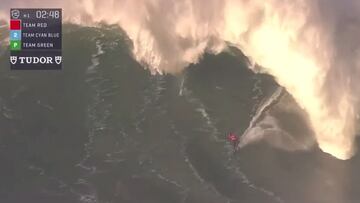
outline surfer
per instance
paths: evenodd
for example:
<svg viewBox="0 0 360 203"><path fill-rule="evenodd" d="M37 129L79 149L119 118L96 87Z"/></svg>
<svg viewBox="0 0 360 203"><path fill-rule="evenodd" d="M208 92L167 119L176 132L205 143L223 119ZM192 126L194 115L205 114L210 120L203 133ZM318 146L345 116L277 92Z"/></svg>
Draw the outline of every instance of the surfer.
<svg viewBox="0 0 360 203"><path fill-rule="evenodd" d="M239 141L238 136L233 133L229 133L227 137L228 140L233 144L234 152L237 150L237 146Z"/></svg>

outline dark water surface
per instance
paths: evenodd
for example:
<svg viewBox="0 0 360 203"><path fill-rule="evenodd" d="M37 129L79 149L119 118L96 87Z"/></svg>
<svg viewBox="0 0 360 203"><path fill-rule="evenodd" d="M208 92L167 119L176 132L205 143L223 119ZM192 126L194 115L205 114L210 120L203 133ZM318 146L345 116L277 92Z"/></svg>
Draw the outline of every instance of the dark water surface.
<svg viewBox="0 0 360 203"><path fill-rule="evenodd" d="M253 202L266 203L279 202L302 203L306 202L323 203L359 202L360 177L357 173L360 168L359 154L349 161L339 161L321 152L315 147L306 152L290 152L276 148L264 141L249 145L234 154L231 146L225 141L225 133L232 131L242 134L248 126L259 105L275 91L277 85L270 76L252 73L247 67L245 58L226 53L215 56L205 55L199 64L193 65L180 75L152 75L133 59L129 50L130 42L118 28L110 26L98 28L82 28L68 24L64 30L64 69L60 71L9 71L7 54L2 47L0 59L0 197L1 203L148 203L223 203ZM304 132L306 128L295 115L282 113L278 118L291 130ZM276 108L281 108L282 103L278 103Z"/></svg>

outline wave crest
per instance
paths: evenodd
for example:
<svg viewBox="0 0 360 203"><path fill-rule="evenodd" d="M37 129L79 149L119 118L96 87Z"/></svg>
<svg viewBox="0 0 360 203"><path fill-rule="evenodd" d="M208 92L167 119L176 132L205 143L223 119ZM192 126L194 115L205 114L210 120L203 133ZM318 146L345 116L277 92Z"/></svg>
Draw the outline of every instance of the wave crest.
<svg viewBox="0 0 360 203"><path fill-rule="evenodd" d="M139 0L109 0L106 4L99 0L83 0L78 3L68 0L52 2L53 6L63 7L65 18L73 22L86 23L102 21L119 24L126 32L134 44L133 52L136 59L146 65L154 73L176 73L182 71L188 64L197 62L204 52L220 53L230 44L236 47L248 56L250 60L262 66L266 72L274 76L280 85L293 95L299 105L307 112L318 143L322 150L340 159L349 159L355 151L354 142L356 131L355 121L358 108L360 89L356 83L360 75L360 22L360 3L354 0L339 1L333 0L252 0ZM13 6L30 4L24 0L5 0L4 5ZM38 0L32 6L40 6L44 1Z"/></svg>

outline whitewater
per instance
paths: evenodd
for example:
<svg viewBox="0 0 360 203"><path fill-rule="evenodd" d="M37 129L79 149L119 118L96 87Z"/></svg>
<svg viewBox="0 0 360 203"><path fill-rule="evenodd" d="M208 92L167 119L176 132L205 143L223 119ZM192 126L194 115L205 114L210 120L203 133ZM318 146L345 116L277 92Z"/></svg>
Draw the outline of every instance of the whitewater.
<svg viewBox="0 0 360 203"><path fill-rule="evenodd" d="M133 44L133 56L153 73L166 74L175 74L180 72L190 64L197 63L205 52L216 54L225 50L231 45L242 51L252 63L262 67L260 71L274 76L279 85L285 88L294 98L307 114L319 146L323 151L341 159L350 159L356 151L354 143L357 128L356 117L359 105L360 89L357 83L360 76L360 11L360 2L353 0L337 1L333 0L211 0L110 0L105 3L99 0L84 0L76 2L67 0L55 0L50 5L54 7L62 7L65 21L87 25L92 25L99 22L105 22L109 24L118 24L127 34ZM0 19L8 19L8 9L12 7L23 7L27 5L33 7L50 6L46 0L39 0L31 4L24 0L3 0L4 9L0 9Z"/></svg>

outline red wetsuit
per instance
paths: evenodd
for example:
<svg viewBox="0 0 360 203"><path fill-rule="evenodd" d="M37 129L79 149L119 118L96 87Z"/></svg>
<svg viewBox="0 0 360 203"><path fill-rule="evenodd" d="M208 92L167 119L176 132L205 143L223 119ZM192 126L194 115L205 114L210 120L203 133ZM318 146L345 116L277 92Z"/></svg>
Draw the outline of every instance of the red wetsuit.
<svg viewBox="0 0 360 203"><path fill-rule="evenodd" d="M234 149L236 149L238 141L238 137L233 133L230 133L228 136L228 140L233 143Z"/></svg>

